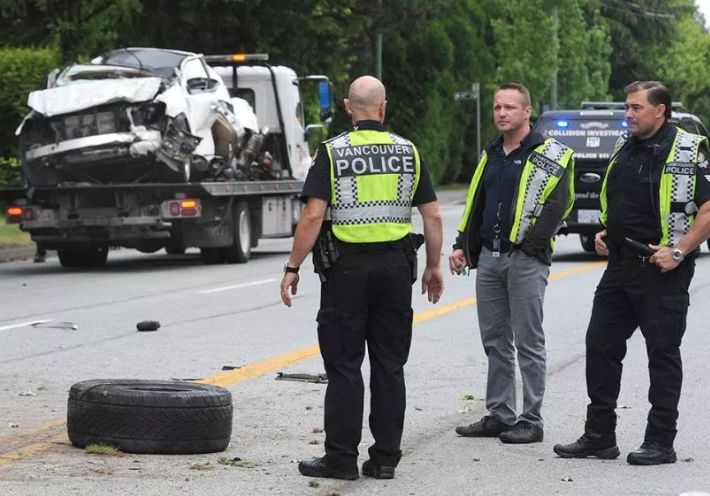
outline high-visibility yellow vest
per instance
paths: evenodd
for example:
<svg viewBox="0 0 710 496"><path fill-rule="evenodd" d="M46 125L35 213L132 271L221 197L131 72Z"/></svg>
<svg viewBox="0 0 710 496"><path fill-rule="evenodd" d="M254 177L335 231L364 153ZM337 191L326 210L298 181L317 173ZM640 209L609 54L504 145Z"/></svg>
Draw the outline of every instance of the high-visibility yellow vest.
<svg viewBox="0 0 710 496"><path fill-rule="evenodd" d="M333 233L341 241L352 243L384 242L400 240L409 234L412 228L411 221L412 200L420 178L420 160L418 152L413 143L393 133L375 130L357 130L342 134L324 143L330 162L330 174L332 195L330 209Z"/></svg>
<svg viewBox="0 0 710 496"><path fill-rule="evenodd" d="M659 188L658 204L662 235L659 245L664 246L675 246L678 242L690 229L695 219L695 214L697 207L694 202L696 182L696 169L698 161L698 155L701 144L707 144L707 138L676 128L676 135L670 152L663 167ZM600 222L606 227L608 220L607 182L609 175L617 160L618 154L628 139L628 135L622 135L617 142L603 182L600 196L601 208Z"/></svg>
<svg viewBox="0 0 710 496"><path fill-rule="evenodd" d="M514 202L513 224L508 238L511 243L518 244L522 242L529 231L535 223L545 203L567 168L574 169L573 150L565 145L551 138L547 138L544 143L538 146L529 156L523 168ZM459 232L465 232L473 206L482 186L482 179L488 158L485 150L470 185L465 210L458 227ZM568 215L574 203L574 191L573 170L570 170L570 185L567 206L564 217Z"/></svg>

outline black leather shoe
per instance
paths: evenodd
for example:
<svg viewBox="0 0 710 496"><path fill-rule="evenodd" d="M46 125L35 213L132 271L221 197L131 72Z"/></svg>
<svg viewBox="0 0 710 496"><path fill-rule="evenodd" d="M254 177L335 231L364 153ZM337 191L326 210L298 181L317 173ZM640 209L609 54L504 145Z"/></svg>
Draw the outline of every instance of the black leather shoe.
<svg viewBox="0 0 710 496"><path fill-rule="evenodd" d="M502 422L492 415L485 416L479 421L469 425L456 427L455 432L461 436L468 437L497 437L503 432L510 430L511 426Z"/></svg>
<svg viewBox="0 0 710 496"><path fill-rule="evenodd" d="M373 477L377 479L393 479L395 472L395 467L379 465L374 464L371 460L367 459L362 466L362 474L369 477Z"/></svg>
<svg viewBox="0 0 710 496"><path fill-rule="evenodd" d="M656 443L650 442L644 442L640 448L628 454L627 459L627 463L634 465L654 465L668 463L674 463L677 461L677 457L676 453L672 447L662 446Z"/></svg>
<svg viewBox="0 0 710 496"><path fill-rule="evenodd" d="M559 456L563 458L584 458L592 456L602 459L615 459L621 454L616 443L616 439L615 434L603 435L591 433L585 433L576 441L570 444L563 445L558 443L553 447L553 451Z"/></svg>
<svg viewBox="0 0 710 496"><path fill-rule="evenodd" d="M347 470L340 468L330 466L326 461L326 457L310 460L304 460L299 462L298 469L302 475L313 477L352 480L358 479L359 475L357 467L351 470Z"/></svg>
<svg viewBox="0 0 710 496"><path fill-rule="evenodd" d="M543 429L523 420L516 423L512 429L502 432L499 436L501 442L509 444L522 444L538 442L542 442L544 435Z"/></svg>

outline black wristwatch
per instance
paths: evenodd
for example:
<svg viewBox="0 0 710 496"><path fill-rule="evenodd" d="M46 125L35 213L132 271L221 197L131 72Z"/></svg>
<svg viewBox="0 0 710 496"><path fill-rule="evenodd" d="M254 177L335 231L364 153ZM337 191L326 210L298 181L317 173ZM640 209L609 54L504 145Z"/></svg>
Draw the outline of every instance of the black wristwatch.
<svg viewBox="0 0 710 496"><path fill-rule="evenodd" d="M286 263L284 266L284 273L296 273L296 275L299 271L300 267L291 267Z"/></svg>

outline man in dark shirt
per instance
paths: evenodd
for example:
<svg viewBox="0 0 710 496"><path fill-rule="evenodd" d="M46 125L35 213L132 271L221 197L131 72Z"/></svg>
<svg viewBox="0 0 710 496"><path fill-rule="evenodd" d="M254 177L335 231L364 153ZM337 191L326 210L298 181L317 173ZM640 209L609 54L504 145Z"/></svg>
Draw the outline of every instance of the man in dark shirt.
<svg viewBox="0 0 710 496"><path fill-rule="evenodd" d="M469 437L499 437L503 443L529 443L543 441L543 424L541 409L545 387L546 359L544 331L542 325L544 295L551 262L551 241L571 203L570 182L573 167L572 150L552 139L547 139L530 128L531 101L528 89L518 84L505 84L497 89L494 98L494 123L502 134L488 146L472 180L466 207L454 249L449 259L451 273L458 273L466 266L476 269L476 291L481 339L488 359L486 404L489 414L472 424L455 428L459 435ZM516 349L523 385L523 408L519 416L516 410L515 355Z"/></svg>
<svg viewBox="0 0 710 496"><path fill-rule="evenodd" d="M322 144L306 179L302 194L307 203L296 233L281 285L281 297L285 305L291 306L291 294L296 294L299 267L316 242L327 210L331 213L327 234L332 233L339 257L327 271L321 289L321 303L317 318L319 343L328 379L324 409L325 457L301 461L298 470L305 476L350 479L358 478L357 458L362 426L364 385L360 369L367 345L370 362L371 411L369 421L375 442L369 449L369 459L362 464L362 474L379 479L392 479L401 457L401 441L406 403L403 367L407 361L412 335L412 317L411 298L414 267L410 240L412 206L417 206L423 220L426 245L426 267L423 273L421 290L435 304L443 292L443 277L439 267L442 236L442 223L437 200L427 167L413 143L384 129L383 125L386 103L384 85L374 77L364 76L352 82L345 108L352 117L354 131L342 134Z"/></svg>
<svg viewBox="0 0 710 496"><path fill-rule="evenodd" d="M649 363L650 388L648 397L651 404L643 444L626 458L628 463L646 465L676 462L677 456L673 448L682 380L680 345L685 330L689 297L688 290L694 271L696 248L710 236L710 178L706 138L681 131L669 123L672 99L669 90L659 81L639 81L626 87L626 116L630 138L622 137L610 163L602 192L602 223L607 228L595 236L595 246L599 255L609 255L609 264L597 288L586 338L586 374L589 402L584 435L574 443L554 446L554 450L559 456L569 458L616 458L620 453L615 437L616 420L615 409L619 391L627 340L639 326L645 339Z"/></svg>

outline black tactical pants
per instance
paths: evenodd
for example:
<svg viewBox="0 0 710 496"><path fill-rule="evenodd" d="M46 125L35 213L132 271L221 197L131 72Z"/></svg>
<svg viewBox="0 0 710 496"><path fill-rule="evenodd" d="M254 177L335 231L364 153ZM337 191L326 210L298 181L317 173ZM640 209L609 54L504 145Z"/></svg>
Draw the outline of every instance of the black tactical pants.
<svg viewBox="0 0 710 496"><path fill-rule="evenodd" d="M680 345L686 326L686 318L689 301L688 288L694 272L694 261L691 256L672 271L662 273L657 266L646 263L636 255L617 256L613 256L596 290L591 318L586 337L586 378L590 402L587 412L587 430L601 434L614 433L616 422L615 408L619 392L622 372L622 362L627 350L626 341L639 326L646 342L650 383L648 398L651 404L644 441L672 447L676 434L677 409L682 385L682 368Z"/></svg>
<svg viewBox="0 0 710 496"><path fill-rule="evenodd" d="M400 446L406 405L403 367L407 360L411 342L413 313L411 307L412 278L409 264L402 250L383 250L344 254L328 272L327 280L321 287L321 306L317 318L320 349L328 378L324 409L325 451L329 463L347 469L356 466L362 427L364 388L361 369L367 343L371 372L370 376L371 410L369 421L375 444L369 448L370 458L378 465L396 466L401 456Z"/></svg>

